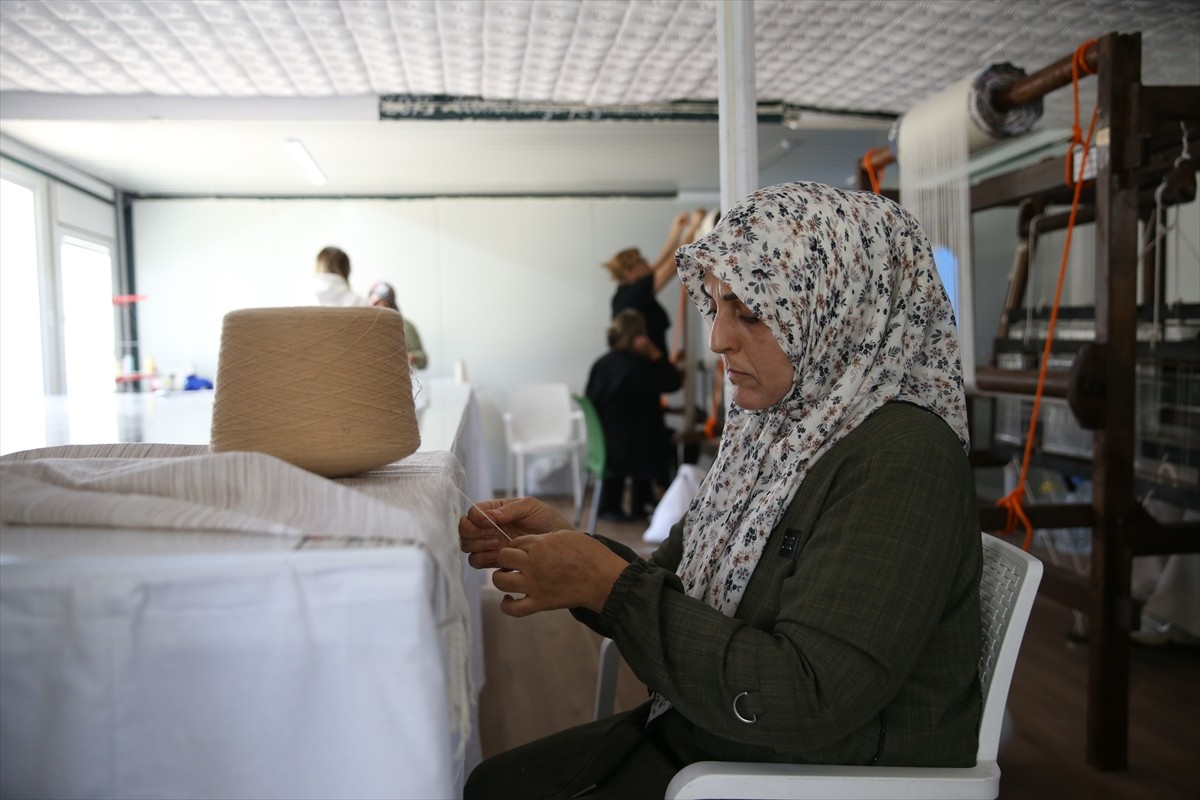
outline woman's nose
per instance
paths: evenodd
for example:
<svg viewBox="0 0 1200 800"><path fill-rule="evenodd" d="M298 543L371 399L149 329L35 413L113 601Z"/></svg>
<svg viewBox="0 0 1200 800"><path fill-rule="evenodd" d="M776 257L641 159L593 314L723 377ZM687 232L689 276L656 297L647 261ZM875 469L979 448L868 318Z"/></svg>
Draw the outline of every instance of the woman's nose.
<svg viewBox="0 0 1200 800"><path fill-rule="evenodd" d="M715 315L710 331L709 342L710 350L717 354L722 354L731 349L733 342L728 326L723 314L719 312Z"/></svg>

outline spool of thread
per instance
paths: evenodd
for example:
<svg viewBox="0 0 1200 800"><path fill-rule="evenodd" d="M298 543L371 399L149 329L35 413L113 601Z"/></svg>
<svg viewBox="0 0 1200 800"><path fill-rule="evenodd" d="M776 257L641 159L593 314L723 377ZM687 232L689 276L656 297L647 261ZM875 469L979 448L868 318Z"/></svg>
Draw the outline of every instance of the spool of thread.
<svg viewBox="0 0 1200 800"><path fill-rule="evenodd" d="M401 315L390 309L370 307L298 307L247 309L230 312L224 317L212 418L211 451L261 451L326 477L340 477L374 469L415 453L420 441Z"/></svg>

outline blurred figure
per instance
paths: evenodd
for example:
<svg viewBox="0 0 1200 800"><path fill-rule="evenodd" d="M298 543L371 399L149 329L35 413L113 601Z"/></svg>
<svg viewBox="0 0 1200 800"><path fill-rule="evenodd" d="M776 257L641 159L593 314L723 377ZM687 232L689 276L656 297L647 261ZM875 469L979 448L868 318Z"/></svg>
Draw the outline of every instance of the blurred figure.
<svg viewBox="0 0 1200 800"><path fill-rule="evenodd" d="M328 246L317 253L314 280L316 297L319 305L326 306L364 306L368 303L350 289L348 280L350 273L350 259L344 251L336 247Z"/></svg>
<svg viewBox="0 0 1200 800"><path fill-rule="evenodd" d="M428 359L419 334L415 326L408 318L404 317L405 340L408 352L408 358L410 365L418 369L423 369L427 367ZM377 282L371 288L368 298L369 305L380 307L385 307L400 312L396 299L395 289L387 282Z"/></svg>
<svg viewBox="0 0 1200 800"><path fill-rule="evenodd" d="M692 241L705 217L703 208L690 212L682 212L675 217L663 248L653 264L648 263L638 248L628 248L617 253L604 265L618 285L611 302L613 318L623 309L633 309L640 312L645 320L646 332L653 344L664 353L668 352L666 333L670 320L665 309L657 302L656 295L676 273L675 249Z"/></svg>
<svg viewBox="0 0 1200 800"><path fill-rule="evenodd" d="M658 497L670 481L673 462L673 446L659 399L661 394L677 390L681 385L681 375L648 336L643 314L627 308L616 315L607 331L610 350L592 365L585 394L595 406L604 428L606 448L606 475L601 485L599 516L607 520L645 517L651 512ZM625 479L632 478L630 514L626 514L622 507Z"/></svg>

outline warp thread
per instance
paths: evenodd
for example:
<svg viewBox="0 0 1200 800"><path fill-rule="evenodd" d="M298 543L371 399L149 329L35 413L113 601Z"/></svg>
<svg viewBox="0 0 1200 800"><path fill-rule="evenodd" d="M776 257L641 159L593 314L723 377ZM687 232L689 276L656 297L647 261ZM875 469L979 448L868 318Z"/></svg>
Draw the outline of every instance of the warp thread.
<svg viewBox="0 0 1200 800"><path fill-rule="evenodd" d="M341 477L373 469L409 456L419 448L420 440L401 316L390 309L367 307L300 307L247 309L230 312L224 319L211 433L212 452L239 451L264 452L326 477Z"/></svg>
<svg viewBox="0 0 1200 800"><path fill-rule="evenodd" d="M935 261L958 321L962 367L968 389L974 385L975 359L972 301L971 232L969 170L970 154L1001 139L1027 132L1042 115L1041 98L1001 113L992 107L993 96L1026 75L1022 69L1006 63L990 65L920 103L904 115L893 128L896 132L895 148L900 168L900 202L916 216L929 238Z"/></svg>

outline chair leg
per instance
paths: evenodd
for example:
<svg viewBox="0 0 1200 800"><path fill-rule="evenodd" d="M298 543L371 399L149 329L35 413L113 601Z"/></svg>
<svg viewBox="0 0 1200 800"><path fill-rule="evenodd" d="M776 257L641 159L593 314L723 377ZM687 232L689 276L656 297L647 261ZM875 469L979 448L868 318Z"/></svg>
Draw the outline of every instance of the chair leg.
<svg viewBox="0 0 1200 800"><path fill-rule="evenodd" d="M601 644L599 655L598 671L594 715L594 719L599 719L612 715L615 702L615 695L620 659L620 654L614 640L606 637Z"/></svg>
<svg viewBox="0 0 1200 800"><path fill-rule="evenodd" d="M598 474L593 476L593 495L591 505L589 524L586 530L590 533L595 533L598 516L598 512L601 496L602 476Z"/></svg>
<svg viewBox="0 0 1200 800"><path fill-rule="evenodd" d="M583 512L581 503L580 505L576 507L576 512L572 523L576 529L579 529L582 522ZM584 474L582 495L586 498L589 484L590 474L586 473Z"/></svg>
<svg viewBox="0 0 1200 800"><path fill-rule="evenodd" d="M574 505L574 518L577 520L581 517L582 513L583 491L579 463L578 450L572 450L571 457L571 471Z"/></svg>

